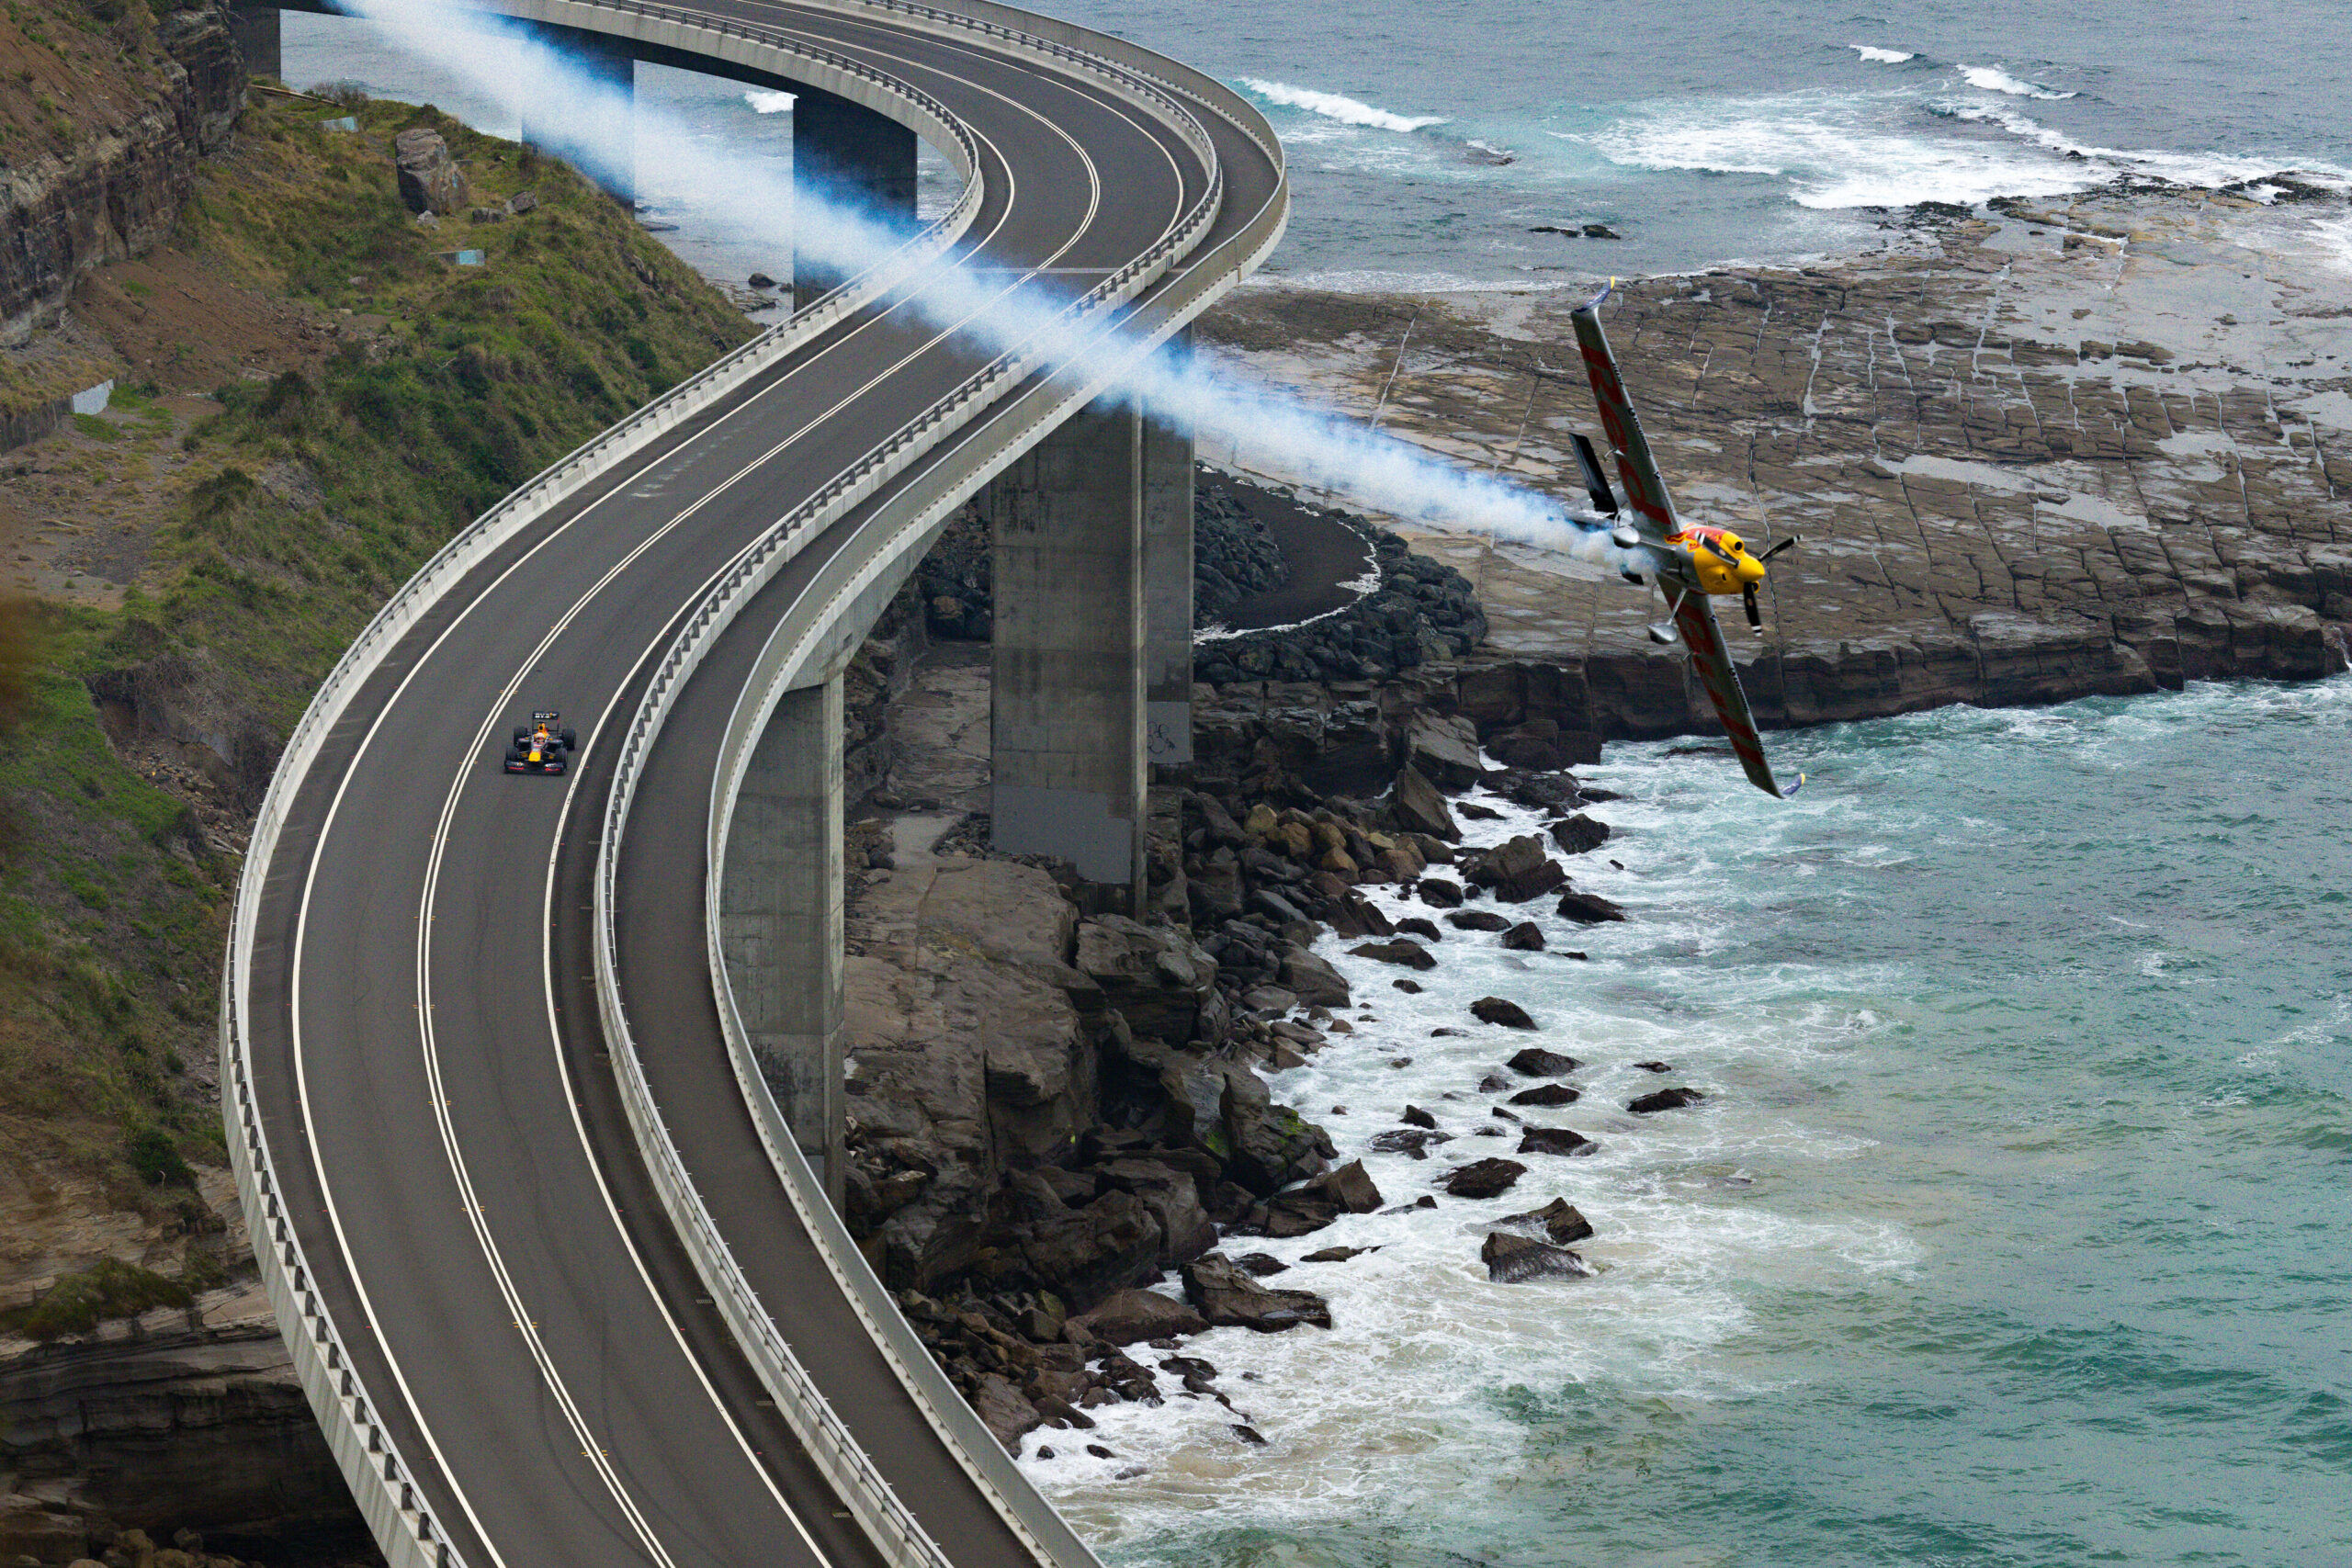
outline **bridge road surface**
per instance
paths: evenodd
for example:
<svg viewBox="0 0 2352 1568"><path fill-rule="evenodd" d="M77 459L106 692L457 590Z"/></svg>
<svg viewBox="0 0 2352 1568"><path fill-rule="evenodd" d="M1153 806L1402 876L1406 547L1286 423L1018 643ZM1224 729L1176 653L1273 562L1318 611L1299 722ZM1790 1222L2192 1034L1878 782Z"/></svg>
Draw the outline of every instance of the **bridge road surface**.
<svg viewBox="0 0 2352 1568"><path fill-rule="evenodd" d="M471 1565L872 1563L877 1559L764 1396L662 1217L616 1100L578 943L560 943L551 919L584 917L587 838L562 834L567 805L587 800L600 738L628 720L638 680L717 571L796 504L989 357L887 301L842 324L527 529L447 595L374 675L301 784L266 882L250 984L255 1081L283 1194L345 1348L458 1556ZM1205 186L1206 174L1180 138L1089 84L1012 53L781 6L711 5L748 22L780 23L933 94L981 138L985 202L965 247L990 267L1114 268L1156 243ZM936 1439L869 1345L797 1344L802 1297L839 1300L813 1262L762 1294L840 1413L855 1423L904 1502L959 1564L1025 1563L1030 1555ZM558 707L580 732L590 766L562 780L503 773L506 729L535 707ZM647 802L639 818L705 818L707 794ZM710 996L700 952L670 983ZM670 870L680 885L698 880L699 852ZM790 1210L768 1176L774 1217Z"/></svg>

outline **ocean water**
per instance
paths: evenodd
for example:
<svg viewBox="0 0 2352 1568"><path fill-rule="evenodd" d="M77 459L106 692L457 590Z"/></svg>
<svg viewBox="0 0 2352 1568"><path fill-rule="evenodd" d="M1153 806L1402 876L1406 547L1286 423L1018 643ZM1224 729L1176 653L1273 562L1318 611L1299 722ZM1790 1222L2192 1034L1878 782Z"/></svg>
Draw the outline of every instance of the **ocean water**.
<svg viewBox="0 0 2352 1568"><path fill-rule="evenodd" d="M1025 1445L1026 1468L1121 1568L1933 1564L2335 1564L2352 1553L2352 970L2344 932L2352 907L2352 676L2301 687L2228 686L2021 712L1960 709L1772 737L1778 761L1813 775L1797 801L1775 805L1746 788L1730 760L1675 744L1616 747L1585 776L1626 796L1594 809L1617 837L1573 863L1576 885L1623 902L1629 923L1579 928L1531 903L1552 950L1523 954L1449 927L1418 997L1391 987L1403 971L1322 945L1355 987L1354 1032L1272 1083L1364 1162L1390 1204L1410 1203L1454 1163L1512 1152L1477 1084L1531 1036L1475 1022L1466 1004L1486 994L1521 1000L1542 1025L1533 1041L1579 1058L1577 1104L1520 1114L1599 1140L1591 1157L1521 1156L1530 1172L1500 1199L1354 1217L1297 1240L1229 1242L1291 1260L1337 1244L1381 1250L1273 1277L1329 1297L1333 1332L1215 1330L1184 1347L1216 1364L1235 1413L1165 1384L1167 1405L1105 1407L1094 1433L1041 1431ZM1485 1224L1557 1196L1591 1219L1590 1280L1492 1285L1476 1259ZM1454 1137L1425 1161L1364 1150L1411 1103ZM1666 1084L1702 1089L1700 1107L1637 1118L1624 1102ZM1484 840L1535 829L1540 818L1499 801ZM1245 1416L1269 1442L1253 1448L1230 1431Z"/></svg>

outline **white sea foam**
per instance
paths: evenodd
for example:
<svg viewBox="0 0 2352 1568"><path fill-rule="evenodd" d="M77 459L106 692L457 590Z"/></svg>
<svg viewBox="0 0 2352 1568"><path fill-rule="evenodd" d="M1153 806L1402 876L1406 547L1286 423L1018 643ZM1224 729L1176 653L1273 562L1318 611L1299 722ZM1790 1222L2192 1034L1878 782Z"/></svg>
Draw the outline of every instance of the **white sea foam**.
<svg viewBox="0 0 2352 1568"><path fill-rule="evenodd" d="M1447 122L1445 116L1404 116L1344 96L1263 79L1242 77L1239 85L1257 96L1280 106L1296 108L1347 124L1408 133Z"/></svg>
<svg viewBox="0 0 2352 1568"><path fill-rule="evenodd" d="M755 89L745 91L742 95L744 101L759 114L767 115L792 110L797 96L788 92Z"/></svg>
<svg viewBox="0 0 2352 1568"><path fill-rule="evenodd" d="M1917 51L1895 51L1871 46L1855 44L1847 46L1856 51L1863 62L1894 64L1903 63L1917 58Z"/></svg>
<svg viewBox="0 0 2352 1568"><path fill-rule="evenodd" d="M2343 272L2352 275L2352 218L2336 217L2312 220L2312 226L2331 265Z"/></svg>
<svg viewBox="0 0 2352 1568"><path fill-rule="evenodd" d="M2023 141L2063 156L2105 165L2113 170L2147 175L2186 186L2211 187L2247 181L2282 171L2279 158L2214 152L2185 152L2161 149L2119 149L2077 141L2017 108L2006 105L1948 100L1930 106L1933 111L1954 119L1996 125ZM2321 184L2345 184L2347 171L2319 162L2298 171L2305 177ZM2085 184L2106 176L2102 174L2086 177ZM2030 195L2036 192L2020 191L2007 194Z"/></svg>
<svg viewBox="0 0 2352 1568"><path fill-rule="evenodd" d="M1793 201L1812 209L1896 206L1928 201L1971 204L1999 195L2046 196L2078 189L2096 181L2080 168L2041 152L1993 141L1923 135L1900 130L1901 114L1915 101L1900 96L1838 96L1807 94L1647 109L1583 139L1613 163L1634 167L1769 175L1787 179Z"/></svg>
<svg viewBox="0 0 2352 1568"><path fill-rule="evenodd" d="M1974 66L1963 64L1959 67L1962 76L1971 85L1982 90L2017 96L2045 100L2063 100L2079 96L2078 92L2056 90L2014 76L1998 65Z"/></svg>

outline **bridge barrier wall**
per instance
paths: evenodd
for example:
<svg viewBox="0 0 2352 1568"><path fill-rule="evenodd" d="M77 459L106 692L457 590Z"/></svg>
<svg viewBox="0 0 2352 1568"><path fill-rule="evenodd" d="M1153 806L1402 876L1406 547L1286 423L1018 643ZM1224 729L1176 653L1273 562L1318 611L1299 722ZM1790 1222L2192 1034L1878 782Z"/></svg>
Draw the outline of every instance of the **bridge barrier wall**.
<svg viewBox="0 0 2352 1568"><path fill-rule="evenodd" d="M888 97L895 116L926 134L965 177L965 188L952 209L895 253L790 320L744 344L544 469L453 538L387 603L336 662L289 737L249 836L223 965L220 1055L226 1072L221 1109L231 1159L262 1280L310 1402L359 1507L392 1568L448 1568L459 1561L343 1347L281 1199L253 1082L249 988L243 982L252 960L261 898L289 807L328 738L366 681L384 664L409 629L474 567L571 496L938 259L969 230L981 202L977 143L942 104L847 59L788 41L769 43L758 64L779 74L823 73Z"/></svg>
<svg viewBox="0 0 2352 1568"><path fill-rule="evenodd" d="M683 1173L683 1163L651 1100L618 993L612 949L615 876L638 773L678 693L720 632L799 548L1027 377L1025 367L1000 360L878 448L862 465L779 524L712 592L660 670L627 738L608 811L596 884L596 967L609 1043L650 1166L676 1168L681 1232L708 1240L694 1255L714 1298L740 1303L729 1316L754 1325L754 1365L772 1359L781 1379L805 1377L779 1338L757 1331L767 1316ZM1045 379L1018 394L983 443L964 443L886 505L889 526L868 528L880 540L840 573L827 572L820 606L810 616L789 615L771 637L730 720L715 784L707 866L723 864L733 802L752 748L782 693L847 653L956 506L1101 389L1101 375L1084 385ZM944 1441L1041 1562L1065 1568L1091 1568L1096 1561L979 1422L912 1332L830 1204L766 1086L729 987L719 949L718 878L706 882L706 942L732 1068L787 1197L875 1343ZM1113 309L1149 286L1138 262L1080 303L1107 332L1115 325L1139 355L1175 332L1264 259L1287 223L1287 187L1279 178L1270 199L1240 231L1196 259L1136 319L1112 322ZM1254 109L1233 98L1242 126L1261 146L1276 146ZM1172 249L1193 226L1188 223L1159 248Z"/></svg>

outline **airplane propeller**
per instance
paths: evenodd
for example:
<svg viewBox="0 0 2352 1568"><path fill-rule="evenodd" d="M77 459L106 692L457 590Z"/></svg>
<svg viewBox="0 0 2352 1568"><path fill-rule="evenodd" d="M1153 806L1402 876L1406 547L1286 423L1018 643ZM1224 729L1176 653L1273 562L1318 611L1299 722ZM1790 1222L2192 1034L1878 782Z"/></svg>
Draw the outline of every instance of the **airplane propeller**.
<svg viewBox="0 0 2352 1568"><path fill-rule="evenodd" d="M1775 544L1757 558L1761 562L1768 562L1778 555L1795 547L1799 542L1799 536L1792 536Z"/></svg>
<svg viewBox="0 0 2352 1568"><path fill-rule="evenodd" d="M1747 623L1752 632L1760 635L1762 630L1762 622L1757 589L1754 584L1748 584L1743 589L1743 603Z"/></svg>

